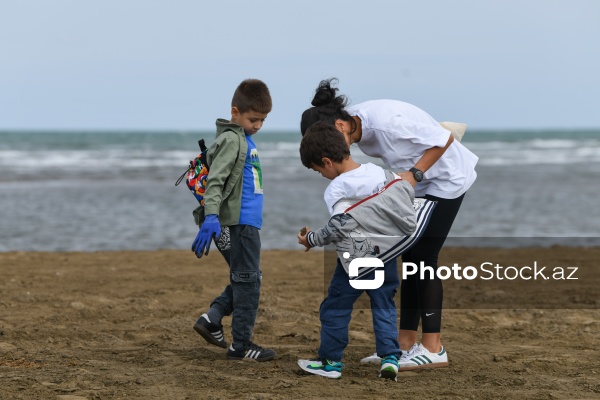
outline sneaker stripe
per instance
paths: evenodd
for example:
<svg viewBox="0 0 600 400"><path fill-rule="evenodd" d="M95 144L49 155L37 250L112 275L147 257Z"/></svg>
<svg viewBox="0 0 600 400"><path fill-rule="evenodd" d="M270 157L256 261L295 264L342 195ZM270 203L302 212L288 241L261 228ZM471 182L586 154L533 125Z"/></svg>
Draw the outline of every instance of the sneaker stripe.
<svg viewBox="0 0 600 400"><path fill-rule="evenodd" d="M446 352L444 347L442 345L442 350L439 354L438 352L438 355L441 356Z"/></svg>
<svg viewBox="0 0 600 400"><path fill-rule="evenodd" d="M231 345L228 351L227 357L231 360L255 360L260 362L265 361L269 361L273 359L277 356L276 352L270 349L265 349L255 344L250 342L244 349L237 350Z"/></svg>
<svg viewBox="0 0 600 400"><path fill-rule="evenodd" d="M432 363L432 362L427 356L423 355L420 356L425 359L425 361L426 359L428 363Z"/></svg>
<svg viewBox="0 0 600 400"><path fill-rule="evenodd" d="M417 357L419 356L412 358L411 361L415 362L419 366L423 364L423 363L420 358Z"/></svg>
<svg viewBox="0 0 600 400"><path fill-rule="evenodd" d="M423 365L429 363L431 363L430 359L429 359L425 356L424 355L420 355L418 356L420 361L421 361Z"/></svg>

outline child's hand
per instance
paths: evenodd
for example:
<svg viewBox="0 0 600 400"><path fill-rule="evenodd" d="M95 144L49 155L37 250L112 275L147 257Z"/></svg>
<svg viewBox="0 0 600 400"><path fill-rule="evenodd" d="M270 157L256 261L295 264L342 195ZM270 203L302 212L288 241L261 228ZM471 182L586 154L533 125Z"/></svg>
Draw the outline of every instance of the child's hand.
<svg viewBox="0 0 600 400"><path fill-rule="evenodd" d="M310 228L309 227L305 227L300 230L300 231L297 236L298 240L298 243L304 245L306 249L305 248L305 252L309 251L311 247L308 243L307 239L307 235L310 230Z"/></svg>

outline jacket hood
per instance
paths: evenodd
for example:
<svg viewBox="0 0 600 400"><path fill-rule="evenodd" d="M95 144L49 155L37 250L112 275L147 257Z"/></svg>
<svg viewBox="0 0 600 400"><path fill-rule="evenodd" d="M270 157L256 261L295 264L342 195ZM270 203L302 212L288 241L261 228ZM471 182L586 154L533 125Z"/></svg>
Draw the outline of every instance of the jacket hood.
<svg viewBox="0 0 600 400"><path fill-rule="evenodd" d="M231 130L238 134L245 135L243 128L239 125L235 123L233 123L225 119L220 118L216 120L216 137L220 136L220 135L226 131Z"/></svg>

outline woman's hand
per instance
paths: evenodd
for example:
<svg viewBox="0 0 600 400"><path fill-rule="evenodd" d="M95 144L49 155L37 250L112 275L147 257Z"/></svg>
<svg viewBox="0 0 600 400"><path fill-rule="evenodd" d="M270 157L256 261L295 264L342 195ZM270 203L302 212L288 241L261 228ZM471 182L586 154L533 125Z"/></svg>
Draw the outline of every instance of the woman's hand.
<svg viewBox="0 0 600 400"><path fill-rule="evenodd" d="M308 243L307 239L307 235L309 231L310 233L310 228L306 226L307 227L302 228L300 232L299 232L297 236L298 240L298 243L304 245L306 249L305 248L305 252L309 251L311 247Z"/></svg>
<svg viewBox="0 0 600 400"><path fill-rule="evenodd" d="M401 179L406 181L410 183L414 189L415 185L416 187L417 182L414 177L412 172L408 171L403 171L405 172L397 173L397 174Z"/></svg>
<svg viewBox="0 0 600 400"><path fill-rule="evenodd" d="M454 137L451 133L445 146L446 147L433 147L426 150L423 155L415 165L415 168L420 169L424 174L433 165L437 162L448 148L454 141ZM412 172L408 171L404 171L402 172L396 173L404 180L408 181L414 188L417 183Z"/></svg>

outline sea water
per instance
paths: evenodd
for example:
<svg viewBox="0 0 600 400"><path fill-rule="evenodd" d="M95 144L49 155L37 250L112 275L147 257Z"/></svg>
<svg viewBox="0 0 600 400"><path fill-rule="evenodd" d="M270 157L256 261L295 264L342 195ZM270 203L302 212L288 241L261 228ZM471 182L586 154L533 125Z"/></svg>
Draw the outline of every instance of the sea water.
<svg viewBox="0 0 600 400"><path fill-rule="evenodd" d="M214 139L213 132L28 132L0 132L0 251L68 251L189 249L198 229L193 223L192 212L198 203L183 183L176 187L174 183L198 152L197 141L203 137L209 145ZM600 130L572 131L484 131L468 130L462 143L479 157L476 182L468 192L450 234L449 245L522 245L546 243L572 245L597 244L600 233L600 213L598 184L600 176ZM255 135L262 167L265 199L264 220L261 236L263 249L301 249L295 235L305 224L314 229L324 226L329 217L323 199L323 192L329 181L302 166L299 157L300 133L267 131ZM354 145L351 153L358 162L373 162L384 167L381 161L366 156Z"/></svg>

